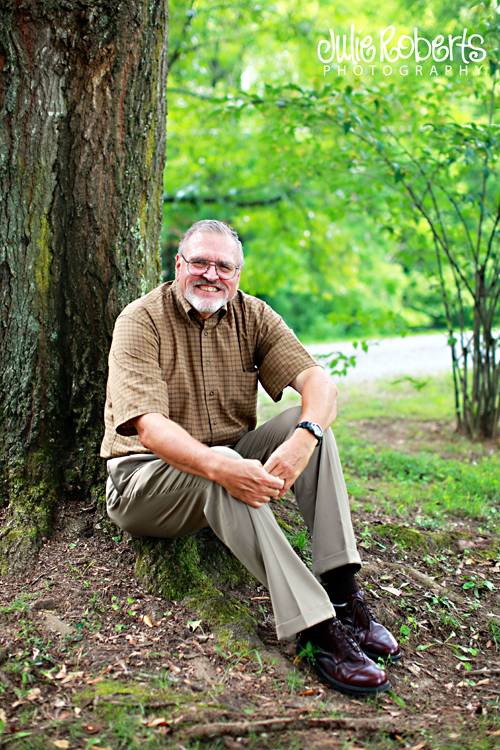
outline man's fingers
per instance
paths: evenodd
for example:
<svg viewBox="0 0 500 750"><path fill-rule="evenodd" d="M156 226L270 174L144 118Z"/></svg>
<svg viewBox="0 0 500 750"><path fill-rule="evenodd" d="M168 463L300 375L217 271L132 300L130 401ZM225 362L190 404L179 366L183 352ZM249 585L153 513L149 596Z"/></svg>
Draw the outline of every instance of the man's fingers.
<svg viewBox="0 0 500 750"><path fill-rule="evenodd" d="M277 464L279 463L277 459L272 455L271 455L263 466L263 467L267 472L272 473L273 469L276 468Z"/></svg>
<svg viewBox="0 0 500 750"><path fill-rule="evenodd" d="M265 470L274 476L283 477L291 476L289 475L294 472L294 467L288 462L282 460L278 458L274 459L270 458L264 466Z"/></svg>
<svg viewBox="0 0 500 750"><path fill-rule="evenodd" d="M281 490L284 484L284 479L266 472L266 474L263 480L262 484L266 487L273 489L279 489Z"/></svg>

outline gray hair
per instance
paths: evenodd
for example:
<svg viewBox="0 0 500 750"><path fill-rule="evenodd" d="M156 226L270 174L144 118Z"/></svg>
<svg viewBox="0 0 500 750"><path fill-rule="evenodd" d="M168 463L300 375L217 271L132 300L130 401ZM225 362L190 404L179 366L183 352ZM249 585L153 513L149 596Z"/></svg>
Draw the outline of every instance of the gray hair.
<svg viewBox="0 0 500 750"><path fill-rule="evenodd" d="M186 231L179 244L179 252L182 253L189 238L197 232L205 232L216 233L228 236L232 239L237 249L239 256L238 265L243 266L244 259L242 244L236 231L229 225L221 221L207 219L197 221Z"/></svg>

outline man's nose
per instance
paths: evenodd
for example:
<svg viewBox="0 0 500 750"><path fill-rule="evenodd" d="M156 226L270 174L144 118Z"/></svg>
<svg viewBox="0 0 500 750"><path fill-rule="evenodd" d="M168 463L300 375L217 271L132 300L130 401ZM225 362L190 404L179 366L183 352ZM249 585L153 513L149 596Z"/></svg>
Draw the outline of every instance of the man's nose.
<svg viewBox="0 0 500 750"><path fill-rule="evenodd" d="M212 263L205 272L204 275L208 280L213 281L218 280L218 277L215 266Z"/></svg>

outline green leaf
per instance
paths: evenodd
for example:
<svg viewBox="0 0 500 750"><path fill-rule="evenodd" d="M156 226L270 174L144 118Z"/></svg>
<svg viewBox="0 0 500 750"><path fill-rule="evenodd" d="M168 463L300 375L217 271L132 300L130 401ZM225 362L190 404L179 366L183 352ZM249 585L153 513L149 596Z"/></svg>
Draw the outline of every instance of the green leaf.
<svg viewBox="0 0 500 750"><path fill-rule="evenodd" d="M389 691L388 694L393 702L398 706L401 708L405 708L406 707L406 703L403 698L392 691Z"/></svg>

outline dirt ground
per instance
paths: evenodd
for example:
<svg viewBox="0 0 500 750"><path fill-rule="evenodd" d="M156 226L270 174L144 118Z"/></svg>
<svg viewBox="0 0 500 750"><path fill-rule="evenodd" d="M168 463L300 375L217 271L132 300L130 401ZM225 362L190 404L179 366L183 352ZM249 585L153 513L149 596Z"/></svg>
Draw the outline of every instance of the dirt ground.
<svg viewBox="0 0 500 750"><path fill-rule="evenodd" d="M404 656L397 665L388 665L392 691L367 700L343 696L322 684L307 665L297 662L293 643L276 641L268 593L258 585L232 593L250 604L260 620L257 637L250 643L220 635L183 602L166 601L149 593L134 575L134 554L128 541L100 532L86 537L67 531L43 545L35 570L2 579L0 598L0 747L17 748L192 748L401 748L427 750L438 748L494 748L500 737L495 708L499 696L498 622L493 615L500 576L493 537L477 524L455 522L444 532L409 537L379 513L354 518L366 564L360 578L378 617L402 640ZM289 516L295 513L292 500L287 502Z"/></svg>

